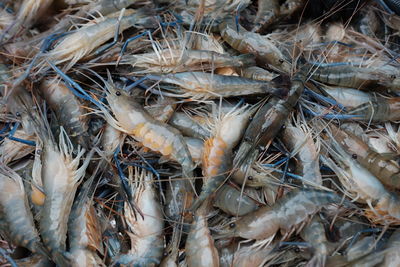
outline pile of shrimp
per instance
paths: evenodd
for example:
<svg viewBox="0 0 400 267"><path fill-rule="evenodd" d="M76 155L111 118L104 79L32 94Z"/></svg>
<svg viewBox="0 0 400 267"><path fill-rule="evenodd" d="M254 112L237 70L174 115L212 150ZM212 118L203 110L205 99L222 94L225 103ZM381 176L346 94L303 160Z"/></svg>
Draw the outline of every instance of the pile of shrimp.
<svg viewBox="0 0 400 267"><path fill-rule="evenodd" d="M400 2L396 0L39 0L1 0L0 5L0 266L186 266L190 267L301 266L399 266L400 258L400 61Z"/></svg>

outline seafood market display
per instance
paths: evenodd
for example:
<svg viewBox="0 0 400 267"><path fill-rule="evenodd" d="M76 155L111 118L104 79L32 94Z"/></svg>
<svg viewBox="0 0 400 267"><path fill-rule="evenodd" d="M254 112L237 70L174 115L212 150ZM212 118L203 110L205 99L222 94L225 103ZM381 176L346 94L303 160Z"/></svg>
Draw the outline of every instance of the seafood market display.
<svg viewBox="0 0 400 267"><path fill-rule="evenodd" d="M395 0L0 0L0 267L19 266L147 266L218 267L291 266L400 266L400 1Z"/></svg>

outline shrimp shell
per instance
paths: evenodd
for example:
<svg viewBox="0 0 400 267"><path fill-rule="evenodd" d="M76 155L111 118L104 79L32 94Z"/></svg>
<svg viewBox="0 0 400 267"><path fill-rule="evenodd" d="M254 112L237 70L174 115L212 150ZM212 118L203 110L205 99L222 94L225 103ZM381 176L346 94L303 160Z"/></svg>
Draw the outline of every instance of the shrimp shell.
<svg viewBox="0 0 400 267"><path fill-rule="evenodd" d="M229 215L233 215L242 216L254 211L259 208L258 207L257 203L252 199L245 194L247 193L241 193L241 191L231 186L227 185L223 185L217 192L214 202L214 206L219 208Z"/></svg>

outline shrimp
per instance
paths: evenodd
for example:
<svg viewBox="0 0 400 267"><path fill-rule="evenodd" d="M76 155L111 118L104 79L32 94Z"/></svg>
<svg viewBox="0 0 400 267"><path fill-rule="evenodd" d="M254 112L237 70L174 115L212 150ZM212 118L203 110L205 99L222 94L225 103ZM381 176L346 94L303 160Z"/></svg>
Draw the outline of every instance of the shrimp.
<svg viewBox="0 0 400 267"><path fill-rule="evenodd" d="M399 211L400 200L396 195L386 190L386 189L378 179L365 168L364 168L345 151L338 142L334 140L333 136L328 132L327 132L331 137L331 145L329 147L329 153L338 163L341 167L337 166L332 160L324 156L321 156L322 161L335 172L342 184L346 190L346 194L359 202L366 202L371 210L366 210L365 215L377 223L382 223L386 224L395 223L400 219L400 209Z"/></svg>
<svg viewBox="0 0 400 267"><path fill-rule="evenodd" d="M193 177L192 173L194 166L189 150L181 133L174 128L166 124L157 121L147 112L141 106L134 98L117 89L110 79L110 82L106 82L107 94L107 100L114 115L115 119L106 111L104 113L109 123L116 128L132 136L146 147L152 150L160 153L164 156L169 157L181 164L183 173L185 177Z"/></svg>
<svg viewBox="0 0 400 267"><path fill-rule="evenodd" d="M348 110L345 114L355 115L355 120L378 122L397 121L400 119L400 97L393 97L389 98L379 97L373 97L371 95L369 101L353 108Z"/></svg>
<svg viewBox="0 0 400 267"><path fill-rule="evenodd" d="M244 193L237 189L229 185L223 185L220 190L217 191L216 196L214 202L214 206L219 208L229 215L233 215L242 216L254 211L259 208L257 204L253 199L249 197Z"/></svg>
<svg viewBox="0 0 400 267"><path fill-rule="evenodd" d="M306 125L302 125L297 127L289 125L284 128L283 134L283 141L291 151L291 155L296 157L298 161L297 165L301 175L302 175L304 181L304 185L307 186L307 182L309 182L313 185L322 185L322 178L320 170L319 161L319 155L318 150L308 129Z"/></svg>
<svg viewBox="0 0 400 267"><path fill-rule="evenodd" d="M215 129L211 137L205 141L202 163L202 169L204 177L202 189L199 196L192 205L191 210L192 211L196 210L199 206L223 184L231 167L232 150L240 139L244 131L248 121L253 111L247 106L243 106L243 107L235 109L228 113L223 115L215 124ZM233 132L232 129L236 129Z"/></svg>
<svg viewBox="0 0 400 267"><path fill-rule="evenodd" d="M211 236L207 221L207 214L208 210L209 200L206 200L196 212L190 231L188 235L185 247L186 253L186 260L189 267L219 267L219 260L218 251L215 246L213 238Z"/></svg>
<svg viewBox="0 0 400 267"><path fill-rule="evenodd" d="M34 22L44 14L50 6L54 0L24 0L12 24L7 27L3 32L0 38L0 44L7 35L7 40L13 37L22 29L29 29L33 26Z"/></svg>
<svg viewBox="0 0 400 267"><path fill-rule="evenodd" d="M147 172L134 169L135 181L130 181L139 183L139 185L135 192L135 202L143 214L143 217L139 217L135 218L134 213L129 204L125 202L124 211L125 219L129 229L128 235L129 235L131 242L131 249L125 254L121 254L116 258L116 262L120 264L129 265L129 266L133 264L141 266L159 266L162 257L164 244L163 241L163 231L164 225L163 216L160 203L156 198L156 193L152 187L154 176ZM130 168L132 173L132 168Z"/></svg>
<svg viewBox="0 0 400 267"><path fill-rule="evenodd" d="M400 77L397 77L398 73L392 73L383 69L360 67L347 65L345 66L321 66L313 72L312 78L318 81L337 86L342 86L359 89L377 89L377 87L381 87L391 89L396 91L400 89Z"/></svg>
<svg viewBox="0 0 400 267"><path fill-rule="evenodd" d="M376 152L369 147L362 139L351 133L347 131L340 129L333 125L330 125L331 131L333 136L338 143L360 164L370 172L384 184L392 188L400 189L400 167L396 161L388 159L384 156Z"/></svg>
<svg viewBox="0 0 400 267"><path fill-rule="evenodd" d="M79 60L88 55L97 48L112 38L115 34L116 25L119 25L119 29L123 31L133 26L140 27L151 19L144 12L131 10L126 10L126 15L119 19L118 14L112 15L100 21L90 22L82 27L78 30L66 36L50 51L43 55L45 59L55 63L56 65L66 63L63 70L66 71L76 64Z"/></svg>
<svg viewBox="0 0 400 267"><path fill-rule="evenodd" d="M186 142L191 156L194 162L198 165L200 165L201 164L204 146L204 141L200 139L196 138L186 137L184 137L185 141Z"/></svg>
<svg viewBox="0 0 400 267"><path fill-rule="evenodd" d="M263 29L264 29L272 23L273 23L279 14L280 9L279 2L278 0L259 0L258 3L258 7L256 16L254 20L254 26L252 30L253 32L257 32Z"/></svg>
<svg viewBox="0 0 400 267"><path fill-rule="evenodd" d="M307 266L325 266L326 260L330 253L332 248L329 243L326 237L324 225L318 216L315 216L311 221L309 225L305 226L303 230L300 232L300 236L302 237L304 241L308 242L312 247L314 251L314 254L310 261L307 264Z"/></svg>
<svg viewBox="0 0 400 267"><path fill-rule="evenodd" d="M258 34L246 31L243 27L240 27L239 33L236 29L236 26L233 19L229 18L223 22L219 26L220 32L225 42L226 42L235 49L242 53L246 54L248 53L252 54L256 57L256 61L263 67L266 65L270 65L274 68L286 73L290 73L291 67L290 63L287 61L282 53L272 42Z"/></svg>
<svg viewBox="0 0 400 267"><path fill-rule="evenodd" d="M109 160L111 159L116 149L122 144L124 139L125 139L125 135L120 131L116 129L109 124L107 123L104 129L103 135L101 141L101 146L103 150L103 153L106 159Z"/></svg>
<svg viewBox="0 0 400 267"><path fill-rule="evenodd" d="M70 248L69 254L72 260L72 266L78 267L79 266L105 266L97 253L104 255L104 249L102 243L102 230L94 207L91 202L91 198L88 194L90 193L90 189L94 175L82 186L81 191L76 200L72 208L68 224L68 229Z"/></svg>
<svg viewBox="0 0 400 267"><path fill-rule="evenodd" d="M254 239L258 240L265 239L272 240L277 232L281 230L283 240L290 236L295 231L299 232L307 222L307 218L313 215L323 207L329 204L338 204L342 202L342 198L331 192L326 191L302 189L303 190L293 190L284 197L276 202L273 207L265 206L253 212L232 221L218 234L218 238L224 238L239 237L247 239Z"/></svg>
<svg viewBox="0 0 400 267"><path fill-rule="evenodd" d="M169 49L159 51L150 53L130 55L126 55L121 61L120 64L124 64L131 65L136 68L143 68L145 73L177 73L187 71L210 71L216 68L229 67L239 67L255 63L252 55L231 56L227 54L221 54L216 52L203 50Z"/></svg>
<svg viewBox="0 0 400 267"><path fill-rule="evenodd" d="M258 154L256 147L267 145L278 133L284 122L287 117L296 104L304 89L304 82L305 78L303 73L297 73L292 82L288 95L286 99L279 99L275 97L260 108L247 128L244 134L243 140L240 145L236 155L233 161L234 167L240 168L239 169L243 175L247 172L247 168L252 165ZM243 182L245 177L242 177Z"/></svg>
<svg viewBox="0 0 400 267"><path fill-rule="evenodd" d="M13 161L20 159L28 155L33 152L35 148L33 146L11 140L12 139L5 138L2 142L0 148L0 156L2 163L6 164L6 165ZM14 137L30 141L34 141L35 139L34 135L29 135L25 133L23 129L20 129L15 132L13 136Z"/></svg>
<svg viewBox="0 0 400 267"><path fill-rule="evenodd" d="M160 79L162 82L169 83L180 86L180 89L176 89L174 93L177 93L179 97L189 97L192 99L210 99L222 97L227 97L247 95L262 94L269 93L279 95L283 94L282 90L278 89L266 82L248 79L236 76L230 76L201 72L181 72L183 73L169 74L162 76L152 76L156 79Z"/></svg>
<svg viewBox="0 0 400 267"><path fill-rule="evenodd" d="M43 148L41 157L42 163L41 174L44 193L46 197L43 207L39 224L42 238L44 244L51 253L52 259L58 264L65 264L66 258L64 254L66 245L67 224L76 190L80 183L85 173L86 169L94 152L89 153L80 168L78 168L81 157L85 154L85 149L78 149L75 159L71 156L73 147L64 130L61 128L58 144L56 143L52 134L49 130L46 120L40 121L37 118L31 117L35 126L36 131L43 144Z"/></svg>
<svg viewBox="0 0 400 267"><path fill-rule="evenodd" d="M40 88L45 100L56 114L57 119L61 126L66 130L72 141L76 142L83 147L87 148L89 144L88 125L88 119L80 102L68 88L61 81L56 78L46 78L41 82Z"/></svg>
<svg viewBox="0 0 400 267"><path fill-rule="evenodd" d="M271 81L278 76L278 75L268 71L262 68L255 66L250 66L252 67L243 68L241 71L241 75L246 78L257 80L265 81L269 82Z"/></svg>
<svg viewBox="0 0 400 267"><path fill-rule="evenodd" d="M43 246L35 226L32 214L30 210L27 198L22 181L22 179L16 172L2 164L0 167L0 191L3 192L0 196L0 227L1 235L5 237L9 242L15 245L24 247L35 253L39 253L44 256L48 255L47 251Z"/></svg>
<svg viewBox="0 0 400 267"><path fill-rule="evenodd" d="M169 124L179 130L185 135L191 137L202 139L206 139L210 137L210 133L209 131L205 126L194 120L187 114L183 112L175 112L169 121Z"/></svg>

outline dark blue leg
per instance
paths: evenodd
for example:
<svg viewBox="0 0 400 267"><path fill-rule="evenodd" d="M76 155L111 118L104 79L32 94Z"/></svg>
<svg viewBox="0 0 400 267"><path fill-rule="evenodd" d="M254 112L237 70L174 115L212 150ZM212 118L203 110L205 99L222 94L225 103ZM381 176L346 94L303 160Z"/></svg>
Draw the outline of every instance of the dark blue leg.
<svg viewBox="0 0 400 267"><path fill-rule="evenodd" d="M346 111L346 109L343 105L339 103L335 100L329 97L324 96L317 93L311 90L306 87L305 89L305 93L325 102L334 106L336 106L341 110Z"/></svg>
<svg viewBox="0 0 400 267"><path fill-rule="evenodd" d="M361 234L366 233L377 233L382 231L382 229L380 228L370 228L372 229L368 229L362 230L356 233L353 238L348 247L348 248L352 247Z"/></svg>
<svg viewBox="0 0 400 267"><path fill-rule="evenodd" d="M146 34L149 35L149 36L151 40L151 32L148 30L140 34L130 38L126 40L121 49L121 51L117 61L117 65L118 63L122 57L126 49L128 44L133 41L137 39L146 35Z"/></svg>
<svg viewBox="0 0 400 267"><path fill-rule="evenodd" d="M5 258L11 265L13 267L18 267L18 265L16 263L8 254L3 248L0 248L0 252L1 256Z"/></svg>
<svg viewBox="0 0 400 267"><path fill-rule="evenodd" d="M113 46L117 43L120 30L120 18L119 20L116 27L114 38L112 42L102 47L95 51L94 55L97 56L99 55Z"/></svg>
<svg viewBox="0 0 400 267"><path fill-rule="evenodd" d="M19 122L16 122L11 130L7 136L8 139L18 142L28 145L32 146L36 146L36 143L33 141L17 138L13 136L15 133L20 124Z"/></svg>
<svg viewBox="0 0 400 267"><path fill-rule="evenodd" d="M390 7L384 2L386 1L380 0L374 0L375 2L379 4L383 7L385 11L392 15L392 14L396 13L390 9L392 8L388 8Z"/></svg>

